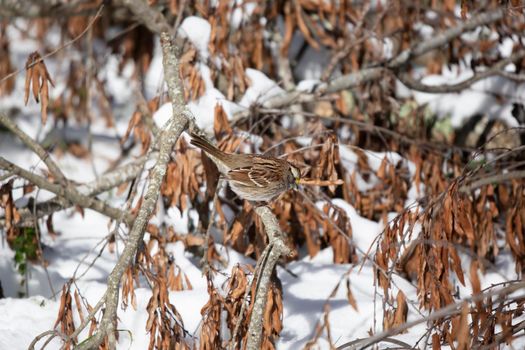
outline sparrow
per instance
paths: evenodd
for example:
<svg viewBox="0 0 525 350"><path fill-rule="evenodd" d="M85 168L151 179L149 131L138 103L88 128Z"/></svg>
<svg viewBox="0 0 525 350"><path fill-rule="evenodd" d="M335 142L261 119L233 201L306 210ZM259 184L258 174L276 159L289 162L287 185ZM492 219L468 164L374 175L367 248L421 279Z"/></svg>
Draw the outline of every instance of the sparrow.
<svg viewBox="0 0 525 350"><path fill-rule="evenodd" d="M214 162L221 173L228 182L232 190L240 197L249 201L258 202L269 202L275 199L283 193L291 189L297 189L300 181L300 170L287 161L279 158L258 154L240 154L228 153L220 150L202 137L194 133L190 134L192 139L191 144L199 148L207 154L210 159Z"/></svg>

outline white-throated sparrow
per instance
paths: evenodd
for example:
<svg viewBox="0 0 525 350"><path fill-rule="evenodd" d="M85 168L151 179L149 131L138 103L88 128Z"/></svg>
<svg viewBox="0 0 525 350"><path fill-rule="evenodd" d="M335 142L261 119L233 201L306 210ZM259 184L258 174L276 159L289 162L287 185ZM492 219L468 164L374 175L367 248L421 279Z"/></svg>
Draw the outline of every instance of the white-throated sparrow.
<svg viewBox="0 0 525 350"><path fill-rule="evenodd" d="M203 150L216 165L219 170L225 177L233 191L242 198L250 201L259 202L267 202L274 199L284 192L290 189L296 189L300 179L300 170L285 160L269 156L253 154L235 154L223 152L200 136L192 133L192 137L191 144Z"/></svg>

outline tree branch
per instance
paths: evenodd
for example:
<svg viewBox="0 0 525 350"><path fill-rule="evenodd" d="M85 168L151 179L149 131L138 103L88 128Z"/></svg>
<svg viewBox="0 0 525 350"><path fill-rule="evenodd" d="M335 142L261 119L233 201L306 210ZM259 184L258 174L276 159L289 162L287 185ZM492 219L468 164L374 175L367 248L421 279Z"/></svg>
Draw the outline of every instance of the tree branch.
<svg viewBox="0 0 525 350"><path fill-rule="evenodd" d="M255 209L255 211L262 221L264 225L269 241L267 248L269 251L265 262L262 266L261 273L258 277L256 293L254 304L251 315L248 331L248 336L246 350L257 350L261 348L263 325L264 312L266 307L267 296L270 284L271 275L280 257L291 254L291 249L285 244L284 235L279 226L278 220L268 207L264 206Z"/></svg>
<svg viewBox="0 0 525 350"><path fill-rule="evenodd" d="M457 84L446 84L433 86L424 84L414 79L407 73L400 73L396 74L397 78L405 85L409 88L415 90L430 93L444 93L459 92L464 90L479 80L496 75L504 76L512 80L513 75L507 75L503 69L509 64L525 57L525 50L520 50L509 57L500 61L493 66L484 71L475 74L471 77ZM519 79L519 74L515 76Z"/></svg>
<svg viewBox="0 0 525 350"><path fill-rule="evenodd" d="M168 33L173 34L173 30L162 13L159 11L149 6L147 1L141 0L120 0L116 3L119 3L127 8L136 16L137 20L145 26L151 31L158 34L165 32Z"/></svg>
<svg viewBox="0 0 525 350"><path fill-rule="evenodd" d="M280 108L296 104L311 102L317 100L321 95L333 93L356 87L364 83L381 79L388 70L396 70L407 63L413 57L420 56L428 52L441 47L466 32L474 29L479 26L486 25L501 20L504 16L506 10L501 8L490 12L481 13L467 21L461 23L454 27L437 34L432 39L420 42L407 49L384 65L364 68L352 73L333 79L326 83L322 83L316 86L313 91L307 92L294 90L268 99L261 104L261 108L272 109ZM237 120L248 117L253 111L250 109L235 114L233 119Z"/></svg>
<svg viewBox="0 0 525 350"><path fill-rule="evenodd" d="M102 201L82 194L77 191L73 191L69 188L57 184L53 184L43 177L28 171L8 161L4 158L0 156L0 167L10 173L15 174L25 179L41 188L49 191L79 206L89 208L109 217L115 220L122 220L128 224L129 224L133 221L133 217L131 215L109 205Z"/></svg>
<svg viewBox="0 0 525 350"><path fill-rule="evenodd" d="M35 153L39 156L39 157L46 165L53 176L62 184L66 186L68 182L65 176L62 172L59 167L50 156L50 155L38 142L34 140L17 126L14 122L3 113L0 113L0 123L2 124L14 134L27 146Z"/></svg>
<svg viewBox="0 0 525 350"><path fill-rule="evenodd" d="M75 187L77 191L86 196L93 197L116 187L124 183L131 181L137 177L140 173L146 160L145 156L105 174L92 182ZM34 225L34 220L53 213L59 211L66 209L72 206L72 202L59 196L37 204L34 209L27 207L17 209L22 219L16 225L25 227ZM0 217L0 226L5 225L5 218Z"/></svg>
<svg viewBox="0 0 525 350"><path fill-rule="evenodd" d="M178 73L178 61L174 53L174 49L169 33L161 33L161 42L163 53L163 64L165 75L165 79L168 85L168 92L172 102L173 115L160 135L160 150L149 180L148 188L142 204L130 232L128 241L120 258L108 278L104 313L96 333L78 346L79 350L97 348L107 335L109 339L109 348L114 349L116 345L114 332L117 319L117 309L119 297L119 287L121 278L126 269L132 262L140 243L143 239L146 226L155 208L160 192L160 188L166 172L167 165L170 159L170 154L177 140L188 124L188 119L185 115L185 106L182 91L182 86Z"/></svg>
<svg viewBox="0 0 525 350"><path fill-rule="evenodd" d="M407 63L413 58L424 54L428 52L441 47L466 32L473 30L477 27L490 24L502 19L506 11L506 8L498 8L489 12L480 13L467 21L461 23L434 36L433 39L421 41L400 53L400 54L391 60L387 65L388 68L397 68Z"/></svg>
<svg viewBox="0 0 525 350"><path fill-rule="evenodd" d="M0 17L10 18L20 16L26 18L32 18L45 17L49 16L54 17L58 16L63 17L70 17L75 16L88 15L95 12L96 7L79 8L80 5L90 5L93 3L89 0L66 1L62 0L40 0L36 1L26 0L22 1L18 0L2 0L0 7Z"/></svg>
<svg viewBox="0 0 525 350"><path fill-rule="evenodd" d="M469 192L480 187L491 184L504 182L515 179L521 179L525 178L525 170L518 170L516 171L484 177L474 181L471 183L460 188L460 191L465 192Z"/></svg>

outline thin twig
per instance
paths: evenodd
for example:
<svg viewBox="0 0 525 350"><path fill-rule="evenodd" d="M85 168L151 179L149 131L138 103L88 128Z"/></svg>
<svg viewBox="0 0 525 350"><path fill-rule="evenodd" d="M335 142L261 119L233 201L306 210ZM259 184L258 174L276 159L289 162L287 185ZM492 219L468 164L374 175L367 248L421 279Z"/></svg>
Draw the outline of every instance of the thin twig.
<svg viewBox="0 0 525 350"><path fill-rule="evenodd" d="M45 331L35 337L32 341L28 347L28 350L34 350L37 343L43 338L47 336L50 336L50 339L54 339L53 338L58 336L62 337L62 336L59 331L55 330L47 330L49 331Z"/></svg>
<svg viewBox="0 0 525 350"><path fill-rule="evenodd" d="M480 187L490 184L496 184L504 182L515 179L521 179L525 178L525 170L520 170L511 172L508 173L498 174L481 178L467 185L462 186L460 189L461 192L469 192Z"/></svg>

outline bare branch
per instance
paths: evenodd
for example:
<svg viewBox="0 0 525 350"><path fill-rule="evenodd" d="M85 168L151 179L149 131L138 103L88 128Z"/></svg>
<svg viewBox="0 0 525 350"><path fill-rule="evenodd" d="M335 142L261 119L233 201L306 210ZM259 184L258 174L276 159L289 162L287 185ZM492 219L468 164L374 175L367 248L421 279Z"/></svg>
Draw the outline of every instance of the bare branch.
<svg viewBox="0 0 525 350"><path fill-rule="evenodd" d="M159 11L149 6L147 1L141 0L121 0L117 2L126 7L136 16L137 20L147 27L151 32L159 34L164 32L173 34L173 30L162 13Z"/></svg>
<svg viewBox="0 0 525 350"><path fill-rule="evenodd" d="M468 185L463 186L460 190L463 192L469 192L482 186L490 184L499 183L515 179L521 179L525 178L525 170L519 170L517 171L509 172L507 173L484 177L475 181Z"/></svg>
<svg viewBox="0 0 525 350"><path fill-rule="evenodd" d="M505 71L501 71L497 73L498 75L514 81L517 82L525 82L525 75L523 74L518 74L510 72Z"/></svg>
<svg viewBox="0 0 525 350"><path fill-rule="evenodd" d="M515 53L509 57L500 61L493 66L486 70L475 74L468 79L456 84L448 84L432 86L424 84L414 79L407 73L401 73L397 74L397 78L406 86L411 89L429 93L442 93L459 92L466 89L476 82L491 76L498 75L507 77L511 80L514 75L507 75L503 69L509 64L525 57L525 51L522 50ZM519 79L519 75L515 77Z"/></svg>
<svg viewBox="0 0 525 350"><path fill-rule="evenodd" d="M48 340L45 342L48 343L50 339L54 339L53 338L58 336L62 337L62 335L56 330L49 330L44 332L43 332L34 338L32 342L30 344L28 348L28 350L34 350L35 347L38 342L42 339L48 336L49 336Z"/></svg>
<svg viewBox="0 0 525 350"><path fill-rule="evenodd" d="M108 277L105 304L105 310L96 333L79 345L76 349L90 349L97 348L108 335L110 349L115 349L115 334L117 315L117 309L119 297L119 287L121 278L126 269L132 262L140 243L143 239L146 226L155 208L159 195L161 185L165 175L171 152L177 140L188 124L188 120L185 114L185 106L182 94L182 87L178 73L178 61L174 53L174 49L169 33L161 33L161 43L163 51L163 63L166 81L168 85L168 92L172 102L173 110L173 115L166 127L160 134L160 149L156 164L151 173L147 191L142 204L129 234L129 239L119 260Z"/></svg>
<svg viewBox="0 0 525 350"><path fill-rule="evenodd" d="M145 156L103 175L96 180L89 183L78 186L77 191L86 196L92 197L112 189L122 184L133 180L139 175L143 168L146 158ZM59 211L69 208L72 204L69 200L60 197L56 197L49 200L36 204L34 208L21 208L17 209L22 219L16 225L26 227L34 225L34 220L53 213ZM0 226L4 225L5 218L0 218Z"/></svg>
<svg viewBox="0 0 525 350"><path fill-rule="evenodd" d="M62 172L59 167L50 156L50 154L39 144L23 131L9 118L4 114L0 112L0 123L2 124L14 134L27 146L35 153L39 156L39 157L46 165L51 173L58 181L64 185L67 185L67 180Z"/></svg>
<svg viewBox="0 0 525 350"><path fill-rule="evenodd" d="M89 208L94 210L115 220L122 220L128 224L129 224L133 221L133 217L131 215L111 206L104 202L87 196L58 184L53 184L43 177L28 171L8 161L4 158L0 156L0 167L10 173L15 174L25 179L41 188L49 191L79 206Z"/></svg>
<svg viewBox="0 0 525 350"><path fill-rule="evenodd" d="M464 22L459 23L458 25L435 35L432 39L419 42L408 49L406 49L388 63L387 67L392 68L397 68L407 63L411 59L433 50L441 47L464 33L472 30L480 26L487 25L502 19L506 11L506 9L502 7L488 12L481 13Z"/></svg>
<svg viewBox="0 0 525 350"><path fill-rule="evenodd" d="M266 260L262 267L261 273L258 277L256 294L253 309L250 320L246 349L251 350L257 350L261 348L264 312L272 273L280 257L291 254L291 250L286 244L284 238L284 234L281 230L277 219L268 207L263 206L255 209L255 212L259 215L264 225L269 241L267 249L269 250Z"/></svg>
<svg viewBox="0 0 525 350"><path fill-rule="evenodd" d="M89 0L66 1L64 0L42 0L34 1L27 0L23 1L15 0L3 0L0 5L0 18L10 18L15 17L34 18L52 16L68 17L84 15L88 15L95 12L96 8L92 6L87 8L79 5L89 5L93 3Z"/></svg>

